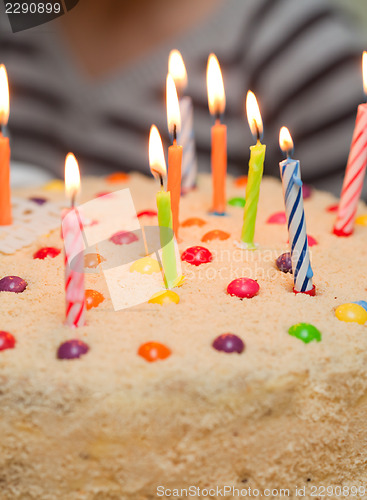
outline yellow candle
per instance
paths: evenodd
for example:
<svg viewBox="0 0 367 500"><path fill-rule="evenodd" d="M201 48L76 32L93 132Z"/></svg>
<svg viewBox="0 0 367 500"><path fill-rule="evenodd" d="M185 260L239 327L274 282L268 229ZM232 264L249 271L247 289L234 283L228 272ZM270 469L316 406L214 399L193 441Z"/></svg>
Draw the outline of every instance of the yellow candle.
<svg viewBox="0 0 367 500"><path fill-rule="evenodd" d="M248 178L246 189L246 199L244 213L244 219L241 236L242 243L245 248L252 249L256 248L254 241L255 228L258 202L262 177L266 146L260 143L260 136L262 133L262 121L259 108L254 94L249 91L247 95L246 104L248 119L252 133L257 137L257 144L250 147L251 154L250 155Z"/></svg>
<svg viewBox="0 0 367 500"><path fill-rule="evenodd" d="M218 60L214 54L211 54L208 59L207 72L207 87L209 111L217 119L211 130L212 149L211 152L211 162L213 186L213 200L212 209L215 214L222 215L225 213L226 205L226 188L227 156L227 128L220 120L220 115L224 113L226 101L225 97L223 80Z"/></svg>
<svg viewBox="0 0 367 500"><path fill-rule="evenodd" d="M1 128L7 124L9 115L9 92L7 74L6 69L4 65L0 65L0 225L9 225L12 223L11 202L10 177L10 153L9 138L2 136Z"/></svg>

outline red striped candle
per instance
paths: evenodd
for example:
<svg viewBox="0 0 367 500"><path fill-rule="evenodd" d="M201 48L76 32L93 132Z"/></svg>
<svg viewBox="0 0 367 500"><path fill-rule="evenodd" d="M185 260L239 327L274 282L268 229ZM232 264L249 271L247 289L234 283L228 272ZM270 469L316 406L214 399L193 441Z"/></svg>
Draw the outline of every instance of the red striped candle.
<svg viewBox="0 0 367 500"><path fill-rule="evenodd" d="M80 217L77 210L74 206L75 198L80 186L80 177L78 164L74 156L70 152L67 156L65 164L65 181L66 191L71 195L72 203L72 208L64 211L62 215L62 234L64 242L65 284L66 312L65 324L71 327L79 327L85 325L85 314L86 310L84 278L84 246L81 223Z"/></svg>
<svg viewBox="0 0 367 500"><path fill-rule="evenodd" d="M357 209L363 186L367 163L367 104L361 104L358 108L356 122L342 189L337 216L333 231L338 236L350 236L353 232ZM363 53L363 76L365 93L367 94L367 52Z"/></svg>

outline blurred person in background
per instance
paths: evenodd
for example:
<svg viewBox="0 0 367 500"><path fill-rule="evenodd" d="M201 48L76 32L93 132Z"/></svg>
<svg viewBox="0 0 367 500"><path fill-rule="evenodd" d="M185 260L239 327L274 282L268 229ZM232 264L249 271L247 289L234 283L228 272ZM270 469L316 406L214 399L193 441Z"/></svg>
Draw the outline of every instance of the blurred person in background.
<svg viewBox="0 0 367 500"><path fill-rule="evenodd" d="M356 23L331 0L187 0L180 2L169 0L81 0L74 9L60 18L41 26L13 34L4 12L0 14L0 60L8 69L11 97L10 131L13 161L28 163L27 172L35 179L40 169L48 175L62 177L65 153L72 150L80 161L83 174L105 174L115 171L139 171L148 174L148 137L150 125L155 122L167 141L166 109L164 97L168 55L172 48L180 49L186 64L189 82L187 94L193 98L195 113L195 132L200 170L210 170L210 129L212 121L208 111L205 73L208 53L216 53L222 69L227 100L224 122L228 125L228 169L235 175L247 174L248 148L253 142L245 115L244 102L247 89L254 91L260 104L264 125L264 141L267 145L265 173L279 176L278 162L282 157L278 144L279 129L284 124L290 129L296 146L296 158L301 159L303 181L339 194L347 159L358 104L363 100L361 61L364 42L359 36Z"/></svg>

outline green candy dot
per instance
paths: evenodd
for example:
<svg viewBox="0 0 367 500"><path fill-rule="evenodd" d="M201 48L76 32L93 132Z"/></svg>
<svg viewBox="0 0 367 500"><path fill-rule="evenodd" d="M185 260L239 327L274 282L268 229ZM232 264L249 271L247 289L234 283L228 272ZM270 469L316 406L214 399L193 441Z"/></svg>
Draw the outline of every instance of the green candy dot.
<svg viewBox="0 0 367 500"><path fill-rule="evenodd" d="M228 200L228 204L232 206L243 207L245 206L245 198L241 197L234 197Z"/></svg>
<svg viewBox="0 0 367 500"><path fill-rule="evenodd" d="M314 340L318 342L322 341L322 336L320 331L314 326L310 324L306 323L298 323L298 324L291 326L288 331L289 335L293 336L301 340L305 343L308 343Z"/></svg>

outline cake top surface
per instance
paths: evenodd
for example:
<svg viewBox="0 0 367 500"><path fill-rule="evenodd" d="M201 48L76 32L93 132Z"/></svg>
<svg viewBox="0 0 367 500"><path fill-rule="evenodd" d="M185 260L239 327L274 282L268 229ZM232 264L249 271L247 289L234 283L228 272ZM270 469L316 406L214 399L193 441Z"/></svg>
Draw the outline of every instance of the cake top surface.
<svg viewBox="0 0 367 500"><path fill-rule="evenodd" d="M0 277L14 275L25 279L29 285L23 293L0 293L1 307L0 328L13 334L17 339L16 348L0 352L0 381L10 401L23 401L37 405L64 405L83 396L123 394L133 399L154 393L163 397L173 393L194 393L204 398L241 392L249 394L258 387L270 393L279 385L308 383L325 388L328 380L349 371L365 374L367 345L366 325L339 321L334 314L338 305L367 299L365 272L367 241L367 227L357 226L353 236L340 239L331 233L335 214L327 209L337 201L332 195L316 191L304 202L308 234L318 242L310 250L317 295L313 297L292 294L293 276L277 270L275 259L289 248L286 224L271 224L266 221L275 213L285 211L281 182L266 177L261 184L255 239L259 246L256 251L240 250L234 244L240 238L243 216L243 207L228 205L228 216L220 217L208 214L211 200L211 179L209 175L200 175L196 189L181 198L180 221L196 216L206 221L204 226L181 226L179 248L181 253L190 246L202 245L213 253L213 261L197 267L182 261L185 283L175 290L181 298L179 304L158 305L146 303L118 311L113 309L103 273L86 274L86 288L100 291L106 300L87 312L87 325L74 330L63 324L65 313L64 268L62 252L54 258L33 259L33 254L42 247L62 248L60 230L55 230L13 255L2 255L0 261ZM81 202L92 199L100 192L129 188L137 211L156 210L156 194L158 187L154 180L132 173L126 182L111 185L106 179L84 178ZM241 300L226 293L227 284L239 276L258 280L260 291L254 298ZM90 346L90 351L80 359L69 361L57 360L56 351L61 342L78 337ZM150 363L137 354L139 347L147 341L158 341L169 347L172 353L167 359ZM213 339L224 333L233 333L243 340L246 349L240 354L219 352L212 347ZM288 334L288 328L300 322L312 323L322 333L322 341L307 344ZM26 197L44 197L57 201L64 200L63 190L48 191L40 188L19 190L15 195ZM233 178L227 177L227 199L245 196L245 187L237 185ZM230 234L227 240L200 241L205 234L217 228ZM157 218L141 218L141 224L157 225ZM359 213L367 213L366 207L361 203Z"/></svg>

